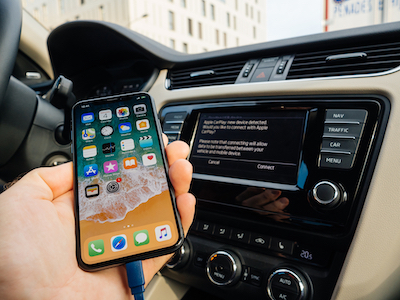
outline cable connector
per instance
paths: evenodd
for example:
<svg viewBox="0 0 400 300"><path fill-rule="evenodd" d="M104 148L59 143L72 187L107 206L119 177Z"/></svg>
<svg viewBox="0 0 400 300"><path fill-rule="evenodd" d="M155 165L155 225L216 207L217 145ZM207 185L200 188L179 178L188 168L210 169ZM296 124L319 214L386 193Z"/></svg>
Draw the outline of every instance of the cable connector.
<svg viewBox="0 0 400 300"><path fill-rule="evenodd" d="M133 294L135 299L136 300L144 300L144 298L143 294L145 290L144 286L145 282L141 260L137 261L134 261L126 264L126 268L128 280L128 284L131 289L132 296Z"/></svg>

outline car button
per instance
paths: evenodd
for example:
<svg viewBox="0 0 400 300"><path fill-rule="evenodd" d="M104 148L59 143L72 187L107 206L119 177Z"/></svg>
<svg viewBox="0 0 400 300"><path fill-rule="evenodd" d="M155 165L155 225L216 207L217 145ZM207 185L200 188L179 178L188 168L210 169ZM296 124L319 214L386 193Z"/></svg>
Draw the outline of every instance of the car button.
<svg viewBox="0 0 400 300"><path fill-rule="evenodd" d="M263 69L257 68L252 77L251 82L261 82L268 81L273 70L272 66L271 68L261 68Z"/></svg>
<svg viewBox="0 0 400 300"><path fill-rule="evenodd" d="M164 118L164 122L169 123L183 123L187 115L187 113L185 112L174 112L172 113L167 113Z"/></svg>
<svg viewBox="0 0 400 300"><path fill-rule="evenodd" d="M258 67L258 68L275 67L276 64L279 58L280 57L273 57L269 58L265 58L261 59L261 61Z"/></svg>
<svg viewBox="0 0 400 300"><path fill-rule="evenodd" d="M197 231L202 233L211 234L213 233L214 225L214 224L204 221L199 221L199 222L198 226Z"/></svg>
<svg viewBox="0 0 400 300"><path fill-rule="evenodd" d="M194 265L204 268L206 265L207 259L207 255L205 253L197 252L194 259Z"/></svg>
<svg viewBox="0 0 400 300"><path fill-rule="evenodd" d="M261 286L262 278L262 272L258 270L252 269L251 267L250 272L249 280L251 284L257 286Z"/></svg>
<svg viewBox="0 0 400 300"><path fill-rule="evenodd" d="M216 236L223 238L229 239L232 229L226 226L220 225L215 225L215 227L213 235Z"/></svg>
<svg viewBox="0 0 400 300"><path fill-rule="evenodd" d="M361 123L365 123L367 115L367 111L365 110L353 109L327 109L326 112L326 120L327 122L334 121L346 122L350 121L357 121Z"/></svg>
<svg viewBox="0 0 400 300"><path fill-rule="evenodd" d="M179 134L172 134L170 133L165 135L168 137L168 144L169 144L177 140L179 140Z"/></svg>
<svg viewBox="0 0 400 300"><path fill-rule="evenodd" d="M268 236L260 234L256 234L252 233L251 235L250 244L255 246L268 249L270 245L270 240L272 239Z"/></svg>
<svg viewBox="0 0 400 300"><path fill-rule="evenodd" d="M275 300L298 300L299 298L299 294L293 293L286 290L281 289L274 287L273 286L272 293L272 294Z"/></svg>
<svg viewBox="0 0 400 300"><path fill-rule="evenodd" d="M355 153L357 148L358 142L359 140L353 137L348 139L340 138L331 138L323 137L322 145L322 149L325 150L333 150L333 151L337 150L344 151L348 151L352 153Z"/></svg>
<svg viewBox="0 0 400 300"><path fill-rule="evenodd" d="M322 167L332 168L343 169L349 169L352 167L354 158L354 154L348 154L326 153L321 153L320 156L319 166Z"/></svg>
<svg viewBox="0 0 400 300"><path fill-rule="evenodd" d="M248 231L236 229L233 229L232 231L231 240L236 241L243 243L249 244L250 234Z"/></svg>
<svg viewBox="0 0 400 300"><path fill-rule="evenodd" d="M271 283L274 288L276 287L276 288L297 294L300 292L298 284L295 278L286 273L281 272L283 273L279 273L274 276Z"/></svg>
<svg viewBox="0 0 400 300"><path fill-rule="evenodd" d="M163 126L163 131L166 132L180 132L182 125L182 123L164 123Z"/></svg>
<svg viewBox="0 0 400 300"><path fill-rule="evenodd" d="M350 136L354 137L359 138L361 134L363 128L363 124L325 124L324 131L324 135L329 136L327 137L338 136L338 137L345 136Z"/></svg>
<svg viewBox="0 0 400 300"><path fill-rule="evenodd" d="M271 244L270 249L274 251L280 252L282 253L291 255L293 251L294 243L290 241L282 239L276 238L272 238L271 240Z"/></svg>

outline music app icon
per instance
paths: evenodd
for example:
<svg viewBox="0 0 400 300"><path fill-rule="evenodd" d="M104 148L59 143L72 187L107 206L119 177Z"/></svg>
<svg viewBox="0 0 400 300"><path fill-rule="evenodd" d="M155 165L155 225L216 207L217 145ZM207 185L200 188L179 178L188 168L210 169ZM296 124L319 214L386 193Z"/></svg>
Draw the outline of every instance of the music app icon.
<svg viewBox="0 0 400 300"><path fill-rule="evenodd" d="M171 230L169 225L163 225L155 228L156 239L158 242L162 242L168 240L172 238Z"/></svg>

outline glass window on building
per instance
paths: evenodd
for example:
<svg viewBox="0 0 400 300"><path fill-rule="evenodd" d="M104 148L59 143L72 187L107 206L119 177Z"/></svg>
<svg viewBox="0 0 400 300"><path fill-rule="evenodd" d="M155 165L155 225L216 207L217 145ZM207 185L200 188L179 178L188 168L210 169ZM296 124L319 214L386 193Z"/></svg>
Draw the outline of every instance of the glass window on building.
<svg viewBox="0 0 400 300"><path fill-rule="evenodd" d="M205 0L201 0L201 8L202 16L206 16L206 5Z"/></svg>
<svg viewBox="0 0 400 300"><path fill-rule="evenodd" d="M239 46L239 38L237 36L236 41L236 46Z"/></svg>
<svg viewBox="0 0 400 300"><path fill-rule="evenodd" d="M83 5L85 4L85 0L80 0L80 4Z"/></svg>
<svg viewBox="0 0 400 300"><path fill-rule="evenodd" d="M214 20L215 20L215 7L212 3L210 6L210 11L211 19Z"/></svg>
<svg viewBox="0 0 400 300"><path fill-rule="evenodd" d="M219 45L219 31L217 28L215 31L215 37L216 39L215 40L217 45Z"/></svg>
<svg viewBox="0 0 400 300"><path fill-rule="evenodd" d="M230 27L230 15L231 14L227 13L227 26Z"/></svg>
<svg viewBox="0 0 400 300"><path fill-rule="evenodd" d="M203 37L202 29L202 25L199 21L198 26L198 33L199 39L202 39Z"/></svg>
<svg viewBox="0 0 400 300"><path fill-rule="evenodd" d="M58 0L58 13L60 14L64 14L65 12L65 0Z"/></svg>
<svg viewBox="0 0 400 300"><path fill-rule="evenodd" d="M235 31L237 28L237 23L236 16L234 16L233 19L233 27Z"/></svg>
<svg viewBox="0 0 400 300"><path fill-rule="evenodd" d="M257 14L258 23L262 22L261 21L260 11L258 11Z"/></svg>
<svg viewBox="0 0 400 300"><path fill-rule="evenodd" d="M101 6L99 6L98 14L99 20L103 20L105 19L104 16L104 8L101 4Z"/></svg>
<svg viewBox="0 0 400 300"><path fill-rule="evenodd" d="M188 44L187 43L183 43L183 48L182 49L184 53L188 53Z"/></svg>
<svg viewBox="0 0 400 300"><path fill-rule="evenodd" d="M175 40L173 39L171 39L169 40L170 44L170 48L175 49Z"/></svg>
<svg viewBox="0 0 400 300"><path fill-rule="evenodd" d="M248 3L246 3L245 8L245 13L247 17L249 14L249 8Z"/></svg>
<svg viewBox="0 0 400 300"><path fill-rule="evenodd" d="M257 27L253 26L253 38L256 39L256 28Z"/></svg>
<svg viewBox="0 0 400 300"><path fill-rule="evenodd" d="M170 11L168 13L169 29L171 30L175 30L175 19L174 12Z"/></svg>
<svg viewBox="0 0 400 300"><path fill-rule="evenodd" d="M191 36L193 36L193 30L192 21L189 17L188 22L188 34Z"/></svg>
<svg viewBox="0 0 400 300"><path fill-rule="evenodd" d="M227 47L227 33L225 32L224 31L223 36L224 47Z"/></svg>
<svg viewBox="0 0 400 300"><path fill-rule="evenodd" d="M238 10L238 0L235 0L235 10Z"/></svg>
<svg viewBox="0 0 400 300"><path fill-rule="evenodd" d="M181 0L181 6L185 8L186 8L186 0Z"/></svg>
<svg viewBox="0 0 400 300"><path fill-rule="evenodd" d="M253 8L251 5L250 10L250 16L252 20L253 18Z"/></svg>

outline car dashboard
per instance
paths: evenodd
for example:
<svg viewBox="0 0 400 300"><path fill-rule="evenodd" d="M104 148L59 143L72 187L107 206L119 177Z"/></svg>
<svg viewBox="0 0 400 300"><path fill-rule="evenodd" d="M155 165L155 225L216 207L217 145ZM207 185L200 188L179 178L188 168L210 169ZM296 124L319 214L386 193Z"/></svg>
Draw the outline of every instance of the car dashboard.
<svg viewBox="0 0 400 300"><path fill-rule="evenodd" d="M61 26L53 31L48 40L49 52L55 74L72 79L77 100L133 91L148 91L155 100L163 130L170 142L179 139L188 143L191 149L188 159L195 166L191 191L197 198L196 216L184 245L158 276L164 278L161 284L148 287L160 289L173 286L177 289L203 291L209 299L310 299L395 299L399 296L398 282L400 241L398 237L400 207L397 200L399 192L399 148L400 54L399 23L395 23L308 36L193 55L181 54L122 27L104 22L75 21ZM188 292L182 299L193 299Z"/></svg>

